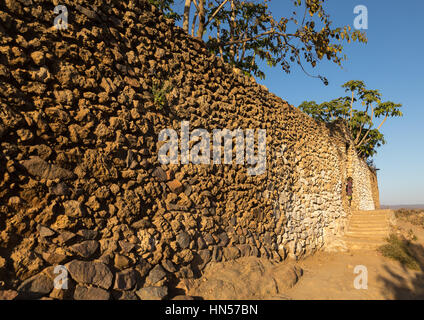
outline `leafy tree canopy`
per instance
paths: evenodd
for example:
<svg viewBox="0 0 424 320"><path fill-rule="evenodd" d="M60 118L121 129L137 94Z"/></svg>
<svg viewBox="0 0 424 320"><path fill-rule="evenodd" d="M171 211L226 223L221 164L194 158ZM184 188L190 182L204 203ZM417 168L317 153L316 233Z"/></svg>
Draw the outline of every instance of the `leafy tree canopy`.
<svg viewBox="0 0 424 320"><path fill-rule="evenodd" d="M271 66L280 66L286 73L290 72L293 64L297 64L308 74L305 64L315 68L319 62L325 58L341 66L342 61L346 59L343 50L342 42L356 41L366 43L367 39L365 33L357 30L353 31L350 26L334 27L330 17L324 7L326 0L285 0L294 9L285 17L276 19L269 7L270 0L185 0L183 12L183 29L190 34L190 24L192 34L202 39L209 28L209 38L205 41L209 49L225 61L246 72L263 79L265 75L258 64L258 60L264 61ZM166 11L168 15L180 16L171 9L172 0L149 0ZM329 84L325 77L319 75L314 77L320 78L324 83ZM190 14L194 6L194 17L190 21Z"/></svg>
<svg viewBox="0 0 424 320"><path fill-rule="evenodd" d="M390 101L382 102L379 90L367 90L363 81L350 81L341 86L351 95L319 104L314 101L305 101L298 107L303 111L319 121L323 121L329 123L340 118L345 120L354 140L354 145L359 155L367 159L375 155L377 148L386 143L384 135L379 131L388 118L399 117L403 115L400 109L402 105ZM353 106L358 104L359 108Z"/></svg>
<svg viewBox="0 0 424 320"><path fill-rule="evenodd" d="M172 9L172 5L174 4L174 0L148 0L151 4L155 6L161 10L167 18L177 20L177 21L181 19L181 15L180 15Z"/></svg>

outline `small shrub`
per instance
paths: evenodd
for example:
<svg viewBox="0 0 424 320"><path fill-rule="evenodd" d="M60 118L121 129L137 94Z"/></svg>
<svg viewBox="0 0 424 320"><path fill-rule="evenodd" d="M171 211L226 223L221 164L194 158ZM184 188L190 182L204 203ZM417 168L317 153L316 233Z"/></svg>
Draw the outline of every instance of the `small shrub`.
<svg viewBox="0 0 424 320"><path fill-rule="evenodd" d="M411 239L411 241L417 241L418 239L416 235L415 234L411 228L408 232L409 239Z"/></svg>
<svg viewBox="0 0 424 320"><path fill-rule="evenodd" d="M153 84L152 88L152 92L154 99L154 104L160 108L164 108L167 104L167 94L172 90L172 86L170 82L167 81L163 82L159 81L155 81Z"/></svg>
<svg viewBox="0 0 424 320"><path fill-rule="evenodd" d="M404 240L398 238L396 235L392 234L387 240L388 244L381 246L378 250L383 256L399 261L403 265L411 269L416 270L421 270L421 269L415 257L411 253L408 247L408 242Z"/></svg>

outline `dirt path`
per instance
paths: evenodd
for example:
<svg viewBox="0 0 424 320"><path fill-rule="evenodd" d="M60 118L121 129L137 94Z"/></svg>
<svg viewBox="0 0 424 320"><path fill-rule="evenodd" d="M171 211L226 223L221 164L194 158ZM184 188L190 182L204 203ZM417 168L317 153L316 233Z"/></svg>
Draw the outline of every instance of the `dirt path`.
<svg viewBox="0 0 424 320"><path fill-rule="evenodd" d="M398 262L387 259L376 252L355 252L350 254L340 253L319 253L298 263L304 270L304 275L296 286L285 293L293 299L314 299L335 300L340 299L344 300L393 299L420 299L424 298L424 280L421 272L413 271L404 267ZM354 273L354 268L359 265L366 266L368 274L368 289L355 289L354 280L359 275Z"/></svg>
<svg viewBox="0 0 424 320"><path fill-rule="evenodd" d="M207 299L299 299L316 300L321 299L328 300L341 299L346 300L379 299L424 299L424 273L408 269L398 262L385 257L376 251L355 251L348 253L329 253L321 252L296 263L288 261L274 265L259 258L244 258L234 262L228 262L215 264L208 267L203 277L197 280L190 289L189 294ZM368 274L368 289L355 289L354 280L359 275L354 273L355 266L366 266ZM397 224L404 230L412 230L417 237L416 246L424 249L424 230L405 221L401 221ZM291 271L295 265L303 268L303 275L297 278ZM297 282L293 287L286 285L289 281Z"/></svg>

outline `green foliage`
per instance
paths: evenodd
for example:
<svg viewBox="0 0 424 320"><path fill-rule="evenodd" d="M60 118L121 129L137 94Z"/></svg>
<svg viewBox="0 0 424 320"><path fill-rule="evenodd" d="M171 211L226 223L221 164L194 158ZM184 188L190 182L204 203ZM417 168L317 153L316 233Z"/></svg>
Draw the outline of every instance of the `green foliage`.
<svg viewBox="0 0 424 320"><path fill-rule="evenodd" d="M323 6L325 0L297 0L293 1L294 6L299 8L303 14L303 19L299 18L296 11L290 16L281 19L277 21L273 16L268 7L269 0L262 1L234 1L234 7L222 9L210 26L212 33L219 30L219 36L211 37L207 43L213 52L222 56L224 60L261 78L266 77L260 69L256 61L258 57L270 66L280 65L283 71L290 73L292 63L298 64L305 71L303 64L305 62L315 67L319 61L326 58L340 66L345 57L342 53L343 48L340 42L344 40L351 41L367 42L365 34L358 31L351 31L350 26L333 28L330 18ZM210 1L209 13L213 13L222 2L221 0ZM327 85L328 80L321 76L317 76Z"/></svg>
<svg viewBox="0 0 424 320"><path fill-rule="evenodd" d="M323 121L328 123L333 121L339 118L344 118L348 115L349 105L345 98L339 98L333 100L329 102L325 102L318 104L314 101L308 102L304 102L298 107L303 111L311 116L316 120Z"/></svg>
<svg viewBox="0 0 424 320"><path fill-rule="evenodd" d="M173 0L149 0L150 3L155 6L163 12L166 17L172 19L177 20L177 21L181 19L181 15L177 14L172 8L171 6L175 3L174 2Z"/></svg>
<svg viewBox="0 0 424 320"><path fill-rule="evenodd" d="M404 240L398 238L396 235L392 234L387 240L388 244L381 246L378 251L384 256L399 261L403 265L411 269L422 271L419 264L414 256L411 252L408 247L408 242Z"/></svg>
<svg viewBox="0 0 424 320"><path fill-rule="evenodd" d="M326 59L340 65L345 58L342 42L356 41L366 43L367 39L365 33L356 30L352 31L350 26L334 27L330 18L324 7L326 0L289 0L289 7L287 16L277 20L274 16L269 7L270 0L209 0L207 8L203 8L203 1L192 1L197 9L191 25L195 26L196 18L205 9L206 23L199 23L200 34L209 28L210 34L207 44L209 50L237 68L261 78L265 78L265 73L259 67L258 60L264 61L271 67L280 66L285 73L290 73L293 64L299 65L306 74L311 75L306 71L304 63L315 69L319 61ZM325 77L319 75L314 77L321 79L325 84L329 84ZM188 13L184 20L187 29L188 27Z"/></svg>
<svg viewBox="0 0 424 320"><path fill-rule="evenodd" d="M167 106L168 101L167 100L167 95L172 89L172 84L168 81L163 81L165 82L159 81L154 81L153 85L152 86L152 92L154 100L154 104L158 107L162 109Z"/></svg>
<svg viewBox="0 0 424 320"><path fill-rule="evenodd" d="M381 102L381 93L377 90L367 90L363 81L354 80L341 85L351 96L342 97L326 102L318 104L314 101L304 102L298 107L303 111L311 116L316 120L323 121L328 123L340 118L345 120L352 134L355 147L359 155L366 159L375 155L377 148L386 143L384 136L380 131L381 127L389 117L400 117L403 115L400 109L403 105L394 103L390 101L385 102ZM374 121L379 118L383 118L379 126L375 126ZM362 108L355 109L353 104L358 102Z"/></svg>
<svg viewBox="0 0 424 320"><path fill-rule="evenodd" d="M353 80L342 85L342 88L345 88L347 92L348 91L355 92L359 92L365 89L365 85L363 81Z"/></svg>
<svg viewBox="0 0 424 320"><path fill-rule="evenodd" d="M368 139L366 142L356 147L359 152L359 155L363 156L364 158L368 158L372 157L377 153L376 149L387 143L384 137L384 136L379 130L375 129L371 129L369 132ZM356 127L355 131L359 130Z"/></svg>

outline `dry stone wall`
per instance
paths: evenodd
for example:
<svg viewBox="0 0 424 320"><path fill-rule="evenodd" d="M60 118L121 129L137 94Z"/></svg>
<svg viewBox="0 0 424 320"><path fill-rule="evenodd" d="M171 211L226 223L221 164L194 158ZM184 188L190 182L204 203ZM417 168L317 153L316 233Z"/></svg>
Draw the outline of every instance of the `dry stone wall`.
<svg viewBox="0 0 424 320"><path fill-rule="evenodd" d="M375 174L371 170L365 162L357 156L354 150L350 150L351 156L350 164L351 162L350 175L354 181L352 205L355 209L368 211L369 210L376 210L377 199L375 199L375 192L373 189L374 179L376 180Z"/></svg>
<svg viewBox="0 0 424 320"><path fill-rule="evenodd" d="M0 292L8 296L67 299L143 299L172 297L175 286L199 275L209 261L231 260L243 256L260 256L280 261L287 257L298 258L329 246L342 234L350 211L345 193L345 182L348 175L353 175L358 190L356 196L359 208L371 209L369 182L366 177L366 166L347 150L350 139L341 122L327 126L312 119L209 53L202 42L188 36L143 0L33 1L0 1ZM266 171L259 175L249 175L245 164L183 164L164 165L158 162L158 137L161 130L171 128L179 132L182 121L188 121L191 128L218 129L266 129ZM53 27L55 5L66 5L69 16L68 30L58 30ZM69 277L69 290L53 288L53 280L57 275L62 265Z"/></svg>

